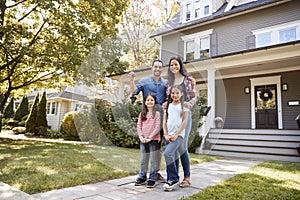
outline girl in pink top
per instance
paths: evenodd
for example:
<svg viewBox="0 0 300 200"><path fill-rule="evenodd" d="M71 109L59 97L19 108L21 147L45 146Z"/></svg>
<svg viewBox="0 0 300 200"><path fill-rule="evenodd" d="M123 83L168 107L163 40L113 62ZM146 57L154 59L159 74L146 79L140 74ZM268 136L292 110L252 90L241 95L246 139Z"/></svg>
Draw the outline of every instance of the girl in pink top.
<svg viewBox="0 0 300 200"><path fill-rule="evenodd" d="M142 111L139 116L137 124L137 128L138 134L140 141L140 148L141 154L140 171L139 176L135 183L136 186L143 185L147 183L147 187L151 188L155 187L155 181L157 178L157 171L159 167L158 164L159 163L158 156L159 151L160 131L160 122L161 122L159 110L159 105L156 96L152 94L148 94L144 100ZM147 182L147 177L148 165L150 159L150 173L149 178Z"/></svg>

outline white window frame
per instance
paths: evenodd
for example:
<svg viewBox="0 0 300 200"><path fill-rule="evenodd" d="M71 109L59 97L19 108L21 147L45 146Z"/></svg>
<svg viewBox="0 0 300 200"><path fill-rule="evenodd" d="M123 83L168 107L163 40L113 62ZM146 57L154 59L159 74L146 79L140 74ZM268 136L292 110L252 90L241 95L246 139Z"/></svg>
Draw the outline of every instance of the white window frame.
<svg viewBox="0 0 300 200"><path fill-rule="evenodd" d="M201 18L208 16L212 14L212 0L187 0L182 2L183 15L182 19L183 23L192 21L193 20ZM190 4L190 19L187 20L187 5ZM209 7L209 11L208 14L205 14L205 7L207 6ZM198 9L200 9L199 16L198 15L196 19L195 12Z"/></svg>
<svg viewBox="0 0 300 200"><path fill-rule="evenodd" d="M256 38L255 44L256 46L256 48L267 46L274 45L282 43L286 43L280 41L279 38L280 31L283 31L289 29L295 28L296 30L296 40L300 40L300 20L296 20L298 21L295 21L278 25L264 28L255 30L252 31L252 34L254 34ZM262 45L259 44L257 39L259 35L267 34L270 33L271 37L271 42L270 44Z"/></svg>
<svg viewBox="0 0 300 200"><path fill-rule="evenodd" d="M58 109L58 102L54 101L49 101L51 102L47 102L47 108L46 106L47 115L57 115Z"/></svg>
<svg viewBox="0 0 300 200"><path fill-rule="evenodd" d="M200 43L200 39L203 39L208 37L208 44L209 50L211 49L210 46L210 36L213 32L213 29L208 29L210 30L203 31L198 33L187 35L180 38L184 41L184 59L186 62L186 54L188 53L186 47L187 46L186 43L193 40L194 42L194 59L198 59L201 58L200 55L201 46ZM209 52L209 57L210 55L210 50Z"/></svg>

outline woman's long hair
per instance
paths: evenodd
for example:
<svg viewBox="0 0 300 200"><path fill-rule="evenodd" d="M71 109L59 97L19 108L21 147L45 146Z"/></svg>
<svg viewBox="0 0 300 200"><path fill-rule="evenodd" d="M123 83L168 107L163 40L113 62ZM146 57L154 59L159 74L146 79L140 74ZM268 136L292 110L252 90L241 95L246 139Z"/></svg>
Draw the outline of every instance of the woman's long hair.
<svg viewBox="0 0 300 200"><path fill-rule="evenodd" d="M159 111L158 101L155 95L153 94L149 94L147 95L146 95L143 101L143 107L141 113L141 117L142 121L146 121L147 119L147 114L149 110L148 109L146 105L145 104L146 99L150 96L153 97L155 103L152 114L154 119L155 115L156 115L156 111Z"/></svg>
<svg viewBox="0 0 300 200"><path fill-rule="evenodd" d="M177 57L171 57L169 61L168 76L168 81L169 85L173 85L174 83L175 78L173 73L171 72L170 67L172 61L174 60L178 61L178 62L180 66L180 68L179 73L185 77L188 76L187 70L185 68L183 64L183 62L181 58L176 56Z"/></svg>

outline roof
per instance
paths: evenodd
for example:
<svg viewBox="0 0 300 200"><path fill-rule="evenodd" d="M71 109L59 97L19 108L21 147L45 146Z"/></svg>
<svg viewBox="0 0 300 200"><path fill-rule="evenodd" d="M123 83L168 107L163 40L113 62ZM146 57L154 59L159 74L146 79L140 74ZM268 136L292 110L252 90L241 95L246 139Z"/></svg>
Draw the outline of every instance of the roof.
<svg viewBox="0 0 300 200"><path fill-rule="evenodd" d="M153 33L150 37L154 37L162 35L173 32L177 30L185 29L185 28L198 25L205 24L212 22L216 20L222 20L222 19L230 16L234 16L234 14L237 14L245 11L249 11L251 9L263 8L266 6L270 6L274 4L275 3L283 3L291 0L258 0L249 3L243 4L239 6L234 7L230 10L226 12L224 12L228 4L229 3L225 3L221 8L211 15L206 17L195 20L185 23L181 23L180 20L180 12L178 13L170 20L164 25Z"/></svg>
<svg viewBox="0 0 300 200"><path fill-rule="evenodd" d="M61 92L57 92L47 93L47 100L62 98L68 100L79 101L89 103L93 103L94 101L90 99L86 96L73 93L65 91ZM29 101L33 101L35 99L35 95L28 95L28 99Z"/></svg>

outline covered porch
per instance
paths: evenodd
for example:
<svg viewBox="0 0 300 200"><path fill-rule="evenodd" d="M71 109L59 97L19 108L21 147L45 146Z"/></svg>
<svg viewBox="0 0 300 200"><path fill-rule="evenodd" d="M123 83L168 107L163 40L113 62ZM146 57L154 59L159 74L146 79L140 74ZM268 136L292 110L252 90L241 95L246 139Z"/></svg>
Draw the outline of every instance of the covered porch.
<svg viewBox="0 0 300 200"><path fill-rule="evenodd" d="M300 71L300 42L294 42L289 44L272 46L214 57L210 59L202 60L184 64L188 71L196 80L199 95L203 94L207 95L208 102L208 106L211 106L211 110L208 116L207 123L209 123L209 128L216 128L215 117L221 117L224 121L223 128L264 129L297 129L295 118L300 112L300 108L299 104L300 96L299 88L300 83L296 76ZM270 90L272 98L270 102L273 101L272 109L269 109L269 113L274 112L267 117L265 108L262 113L259 106L260 96L266 88ZM271 123L261 125L266 118Z"/></svg>

